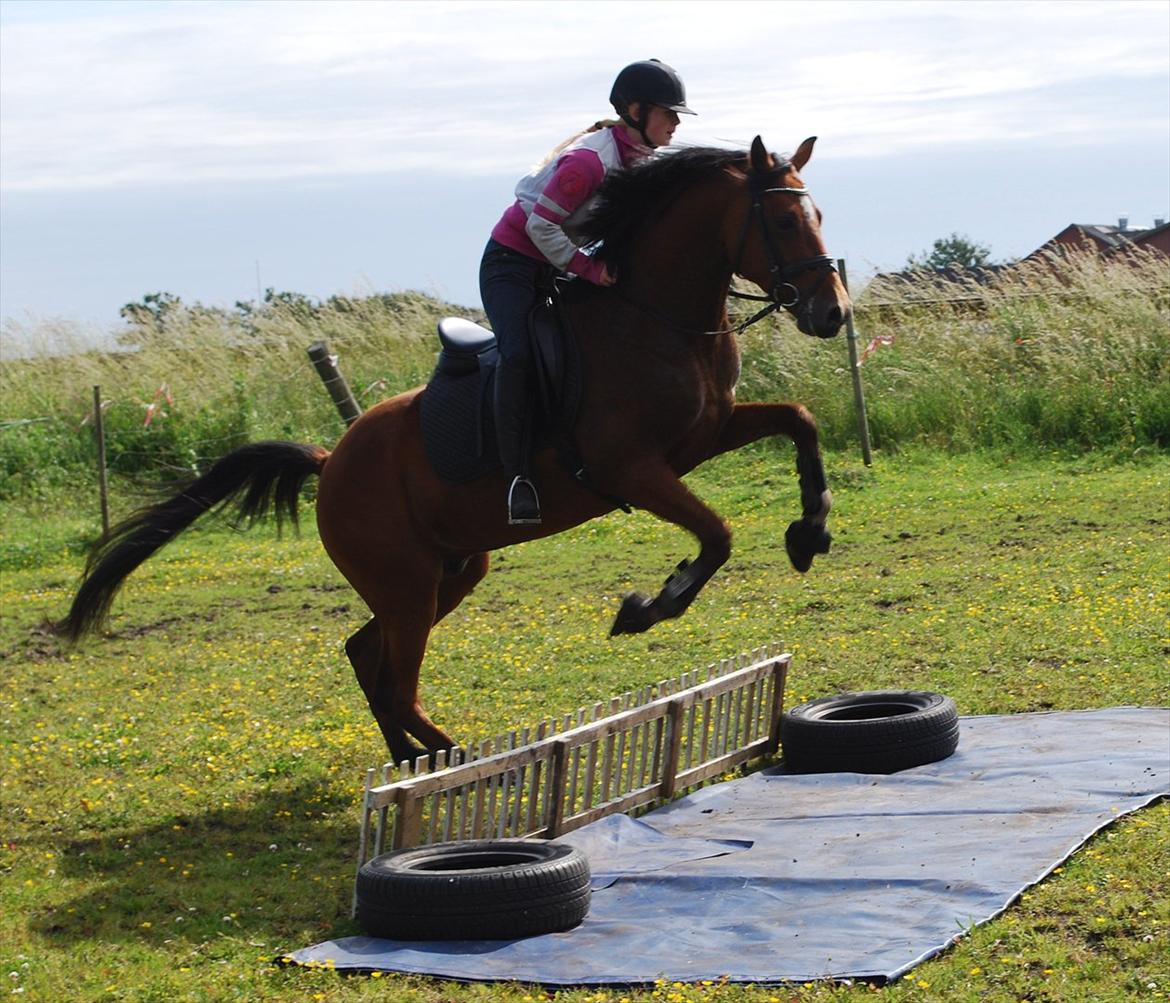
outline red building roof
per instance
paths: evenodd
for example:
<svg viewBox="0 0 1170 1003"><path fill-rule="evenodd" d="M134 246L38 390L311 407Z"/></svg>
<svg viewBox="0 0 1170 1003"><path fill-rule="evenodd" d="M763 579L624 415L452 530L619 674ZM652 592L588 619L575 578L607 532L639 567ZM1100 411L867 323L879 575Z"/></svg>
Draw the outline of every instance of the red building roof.
<svg viewBox="0 0 1170 1003"><path fill-rule="evenodd" d="M1063 248L1093 251L1104 254L1114 254L1137 248L1159 251L1170 257L1170 224L1163 220L1155 220L1155 226L1148 228L1131 229L1128 225L1128 220L1123 218L1116 226L1101 224L1071 224L1029 255L1030 258Z"/></svg>

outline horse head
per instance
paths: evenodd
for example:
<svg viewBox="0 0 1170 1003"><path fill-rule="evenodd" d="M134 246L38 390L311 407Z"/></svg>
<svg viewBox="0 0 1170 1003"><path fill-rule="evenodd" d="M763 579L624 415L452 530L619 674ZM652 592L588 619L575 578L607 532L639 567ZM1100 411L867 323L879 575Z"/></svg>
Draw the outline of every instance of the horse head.
<svg viewBox="0 0 1170 1003"><path fill-rule="evenodd" d="M803 334L825 338L835 336L851 310L849 298L831 257L826 252L820 231L821 215L798 173L810 159L816 137L806 139L788 161L768 153L759 135L752 143L743 184L748 197L740 201L740 211L730 213L726 237L732 250L733 271L763 288L777 305L791 312Z"/></svg>

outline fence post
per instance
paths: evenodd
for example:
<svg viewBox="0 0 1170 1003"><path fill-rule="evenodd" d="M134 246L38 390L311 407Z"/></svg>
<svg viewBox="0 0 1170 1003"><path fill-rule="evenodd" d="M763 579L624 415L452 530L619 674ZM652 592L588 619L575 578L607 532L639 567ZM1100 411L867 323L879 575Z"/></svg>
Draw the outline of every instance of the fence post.
<svg viewBox="0 0 1170 1003"><path fill-rule="evenodd" d="M683 715L686 708L684 700L674 699L667 706L667 732L660 790L660 795L663 800L668 800L673 797L677 786L677 777L682 735Z"/></svg>
<svg viewBox="0 0 1170 1003"><path fill-rule="evenodd" d="M336 365L336 358L330 355L327 345L324 341L317 341L308 347L308 354L346 425L352 425L362 413L361 409Z"/></svg>
<svg viewBox="0 0 1170 1003"><path fill-rule="evenodd" d="M547 838L555 838L560 835L565 813L565 805L564 801L569 751L569 743L563 740L558 740L553 744L550 774L550 808L546 830Z"/></svg>
<svg viewBox="0 0 1170 1003"><path fill-rule="evenodd" d="M775 755L780 747L780 730L784 704L788 665L788 658L776 657L773 668L769 731L769 738L766 751L768 755Z"/></svg>
<svg viewBox="0 0 1170 1003"><path fill-rule="evenodd" d="M847 339L853 387L863 459L866 466L872 466L872 456L867 415L860 375L856 333L853 318L852 309L847 318ZM848 293L846 265L845 259L837 259L838 272L843 285Z"/></svg>
<svg viewBox="0 0 1170 1003"><path fill-rule="evenodd" d="M421 835L422 801L414 797L411 790L405 787L396 791L397 818L392 840L392 849L401 849L419 845Z"/></svg>
<svg viewBox="0 0 1170 1003"><path fill-rule="evenodd" d="M107 469L100 385L93 385L94 403L94 423L97 442L99 491L102 527L103 535L109 534L109 514Z"/></svg>

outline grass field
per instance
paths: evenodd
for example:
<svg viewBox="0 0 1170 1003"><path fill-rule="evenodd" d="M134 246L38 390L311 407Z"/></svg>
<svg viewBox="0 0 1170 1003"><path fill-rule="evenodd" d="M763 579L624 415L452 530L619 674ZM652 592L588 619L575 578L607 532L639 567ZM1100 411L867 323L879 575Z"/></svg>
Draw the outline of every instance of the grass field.
<svg viewBox="0 0 1170 1003"><path fill-rule="evenodd" d="M285 951L357 931L348 918L362 777L385 754L341 647L366 614L316 542L309 505L302 536L279 539L265 527L244 534L212 521L190 532L133 575L115 608L108 635L64 653L42 623L64 612L96 520L96 501L78 491L12 499L0 506L0 764L0 994L45 1001L381 1000L510 1003L547 997L528 986L457 986L408 977L350 977L280 965ZM613 515L568 534L500 553L487 580L435 633L424 672L424 699L433 716L464 741L489 737L775 640L795 652L788 702L845 689L928 688L952 694L964 715L1170 703L1169 457L1156 451L1130 459L913 451L880 456L871 470L843 452L826 458L836 500L833 550L801 578L784 557L782 532L799 508L790 447L758 446L700 469L688 482L730 519L736 534L733 558L684 617L638 637L606 638L619 598L628 588L652 589L694 545L682 533L642 515ZM813 999L1097 1001L1164 998L1170 991L1170 806L1163 802L1117 823L995 921L890 987L659 985L641 991L568 991L558 1000L752 1003Z"/></svg>

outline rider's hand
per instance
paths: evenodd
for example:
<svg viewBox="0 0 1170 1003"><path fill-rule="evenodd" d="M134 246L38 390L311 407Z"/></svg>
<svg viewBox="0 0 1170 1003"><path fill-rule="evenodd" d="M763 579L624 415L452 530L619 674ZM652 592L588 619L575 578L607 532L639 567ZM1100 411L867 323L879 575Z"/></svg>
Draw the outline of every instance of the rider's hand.
<svg viewBox="0 0 1170 1003"><path fill-rule="evenodd" d="M617 280L615 275L609 270L608 266L597 258L578 252L570 263L569 270L587 281L596 285L604 287L613 286Z"/></svg>

